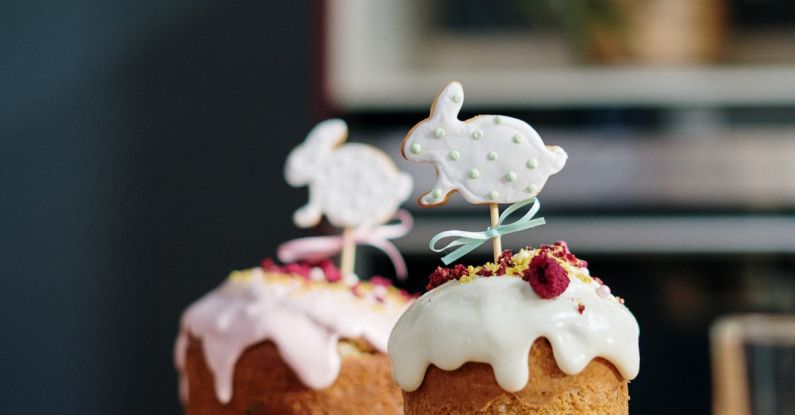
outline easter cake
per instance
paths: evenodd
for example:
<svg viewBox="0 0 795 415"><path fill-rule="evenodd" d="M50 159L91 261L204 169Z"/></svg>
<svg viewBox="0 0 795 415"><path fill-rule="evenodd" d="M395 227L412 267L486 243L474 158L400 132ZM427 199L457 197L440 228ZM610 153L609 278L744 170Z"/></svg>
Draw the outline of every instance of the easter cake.
<svg viewBox="0 0 795 415"><path fill-rule="evenodd" d="M628 381L636 376L639 368L638 325L633 315L599 278L591 276L586 263L573 255L564 242L519 250L516 254L501 248L501 237L545 224L544 218L534 218L540 207L538 196L550 176L562 170L569 156L560 146L546 146L534 129L524 121L502 115L480 115L464 121L457 119L465 98L462 84L452 81L442 90L431 107L430 116L413 127L402 142L402 154L407 160L434 164L437 176L433 187L419 198L418 204L425 207L442 206L455 191L470 203L489 206L491 225L484 231L445 230L433 236L428 246L435 252L449 251L441 259L446 266L491 240L494 261L481 266L438 267L430 277L428 292L415 301L401 317L391 334L388 347L395 380L403 391L405 414L626 414L628 410ZM511 204L501 214L499 204ZM436 246L452 238L445 246Z"/></svg>
<svg viewBox="0 0 795 415"><path fill-rule="evenodd" d="M515 255L506 250L496 262L474 267L459 264L451 268L440 267L430 276L429 291L414 302L397 323L391 335L388 348L395 380L403 390L405 415L462 413L485 414L626 414L628 410L628 380L637 376L639 365L638 324L621 299L612 295L609 288L598 278L590 275L586 263L569 252L565 243L559 242L553 245L522 249Z"/></svg>
<svg viewBox="0 0 795 415"><path fill-rule="evenodd" d="M400 413L402 404L400 391L392 382L386 346L389 333L394 323L409 303L409 297L389 284L387 280L376 278L367 283L350 277L343 279L333 264L326 262L310 265L303 263L280 266L265 260L261 267L234 272L218 287L190 306L183 314L180 333L175 348L175 359L180 378L180 393L185 414L283 414L328 413L335 414Z"/></svg>
<svg viewBox="0 0 795 415"><path fill-rule="evenodd" d="M398 170L389 158L378 149L362 144L347 144L347 125L341 120L329 120L319 123L289 156L284 170L288 184L309 187L309 203L297 210L292 219L298 227L313 227L325 216L329 224L343 229L342 234L305 237L280 244L277 254L284 266L267 259L258 267L232 273L220 286L189 306L182 316L181 327L175 346L175 361L180 380L180 393L185 415L248 414L398 414L402 412L401 391L393 382L386 350L390 330L411 301L410 297L383 278L375 277L361 282L354 272L355 245L368 244L385 252L392 261L398 278L406 276L405 263L390 239L405 235L411 227L411 215L397 208L409 195L412 186L411 177ZM339 269L328 259L339 253L342 260Z"/></svg>

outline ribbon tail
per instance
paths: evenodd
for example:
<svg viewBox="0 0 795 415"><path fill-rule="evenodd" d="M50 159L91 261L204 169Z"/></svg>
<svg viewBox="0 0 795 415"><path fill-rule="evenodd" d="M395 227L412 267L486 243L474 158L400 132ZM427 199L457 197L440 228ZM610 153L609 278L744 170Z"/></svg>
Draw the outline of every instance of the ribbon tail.
<svg viewBox="0 0 795 415"><path fill-rule="evenodd" d="M296 239L280 244L277 250L277 256L280 261L284 263L288 263L303 260L313 262L328 258L338 253L342 248L342 238L339 236L320 236L316 237L309 237Z"/></svg>
<svg viewBox="0 0 795 415"><path fill-rule="evenodd" d="M474 250L484 243L478 240L463 245L451 252L442 257L441 260L446 266Z"/></svg>
<svg viewBox="0 0 795 415"><path fill-rule="evenodd" d="M381 238L388 239L396 239L405 236L410 231L413 226L413 218L408 211L401 209L396 212L392 220L397 220L397 223L393 223L379 226L370 230L370 234L374 234Z"/></svg>
<svg viewBox="0 0 795 415"><path fill-rule="evenodd" d="M375 247L384 252L390 259L395 269L397 277L401 280L405 280L407 276L407 267L405 261L396 246L386 239L367 239L360 241L362 242Z"/></svg>

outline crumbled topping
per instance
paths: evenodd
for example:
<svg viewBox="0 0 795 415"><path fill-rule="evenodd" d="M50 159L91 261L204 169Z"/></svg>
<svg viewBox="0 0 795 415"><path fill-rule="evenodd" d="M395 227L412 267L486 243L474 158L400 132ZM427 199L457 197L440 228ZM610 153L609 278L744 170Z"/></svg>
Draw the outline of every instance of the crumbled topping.
<svg viewBox="0 0 795 415"><path fill-rule="evenodd" d="M438 266L430 276L426 289L431 290L450 281L456 280L462 283L468 283L478 278L489 277L519 277L529 282L537 294L543 298L554 298L564 291L573 277L587 284L595 284L595 289L601 292L603 298L612 298L607 287L601 279L595 276L591 276L587 267L587 262L576 257L569 249L568 245L563 240L547 245L541 245L537 248L527 247L515 253L505 249L496 262L488 262L480 266L466 266L462 264L456 264L451 267ZM623 303L623 299L615 297L616 301Z"/></svg>
<svg viewBox="0 0 795 415"><path fill-rule="evenodd" d="M349 289L356 297L369 298L381 303L388 298L392 297L400 301L405 301L414 297L406 291L393 286L390 280L381 276L374 276L368 281L361 281L354 275L343 276L335 263L327 259L315 262L307 262L303 261L280 265L270 258L266 258L261 263L262 271L271 276L279 276L279 278L296 278L307 283L326 284L332 288ZM233 279L241 279L239 272L233 272L229 277Z"/></svg>

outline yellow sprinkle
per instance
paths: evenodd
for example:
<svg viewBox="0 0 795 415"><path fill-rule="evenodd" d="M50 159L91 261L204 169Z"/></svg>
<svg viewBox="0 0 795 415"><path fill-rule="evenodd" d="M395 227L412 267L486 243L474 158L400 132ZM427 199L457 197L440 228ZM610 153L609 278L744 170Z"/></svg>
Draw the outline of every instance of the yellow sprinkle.
<svg viewBox="0 0 795 415"><path fill-rule="evenodd" d="M468 276L470 276L475 277L482 267L478 266L476 267L471 265L467 267L467 272Z"/></svg>
<svg viewBox="0 0 795 415"><path fill-rule="evenodd" d="M494 273L495 273L499 270L500 266L496 264L491 262L487 262L484 266L485 268Z"/></svg>
<svg viewBox="0 0 795 415"><path fill-rule="evenodd" d="M236 281L247 281L251 279L252 275L253 274L249 271L233 271L229 274L228 278L231 280Z"/></svg>
<svg viewBox="0 0 795 415"><path fill-rule="evenodd" d="M476 275L470 275L468 274L463 276L459 279L460 283L465 284L463 283L468 283L476 279Z"/></svg>

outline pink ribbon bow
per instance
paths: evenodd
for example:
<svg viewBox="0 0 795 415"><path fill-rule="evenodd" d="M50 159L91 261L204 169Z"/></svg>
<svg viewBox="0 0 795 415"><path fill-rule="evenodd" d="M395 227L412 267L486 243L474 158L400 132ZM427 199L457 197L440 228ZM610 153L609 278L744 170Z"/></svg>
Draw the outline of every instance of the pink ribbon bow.
<svg viewBox="0 0 795 415"><path fill-rule="evenodd" d="M406 210L398 210L393 218L397 223L382 225L374 227L361 227L354 230L352 236L356 244L370 245L383 251L390 259L395 267L396 275L401 279L405 279L407 272L405 261L395 245L388 240L405 236L413 225L412 216ZM299 260L314 261L325 259L336 254L342 250L344 240L342 235L323 236L300 238L283 243L278 247L277 254L279 260L285 263L294 262Z"/></svg>

